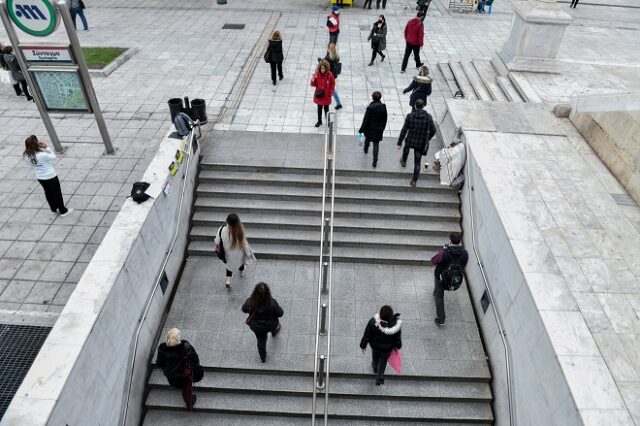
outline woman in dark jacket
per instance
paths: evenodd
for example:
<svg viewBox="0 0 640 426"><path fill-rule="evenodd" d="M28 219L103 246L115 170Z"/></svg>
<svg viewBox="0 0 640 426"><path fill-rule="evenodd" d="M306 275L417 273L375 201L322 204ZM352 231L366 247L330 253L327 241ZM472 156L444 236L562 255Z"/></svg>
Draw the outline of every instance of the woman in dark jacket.
<svg viewBox="0 0 640 426"><path fill-rule="evenodd" d="M372 55L371 59L368 65L372 66L378 53L381 57L381 62L387 57L381 52L386 49L386 39L387 31L386 20L384 15L380 15L378 20L374 23L368 38L371 41Z"/></svg>
<svg viewBox="0 0 640 426"><path fill-rule="evenodd" d="M279 319L284 314L283 310L278 304L276 300L272 298L270 290L266 283L260 282L255 287L251 296L245 302L242 307L242 311L249 314L247 321L250 329L256 334L258 350L262 363L266 363L266 345L269 331L274 338L281 330Z"/></svg>
<svg viewBox="0 0 640 426"><path fill-rule="evenodd" d="M388 359L392 350L401 348L402 344L401 339L401 327L402 321L398 318L400 314L395 314L390 306L384 305L374 317L369 320L360 344L361 349L365 354L367 344L371 346L372 352L372 368L376 376L376 385L380 385L384 384L384 373Z"/></svg>
<svg viewBox="0 0 640 426"><path fill-rule="evenodd" d="M373 143L373 164L374 169L377 165L379 148L379 142L382 140L387 121L387 112L385 104L381 102L381 94L378 90L372 93L372 101L367 108L359 132L365 135L364 153L367 154L371 143Z"/></svg>
<svg viewBox="0 0 640 426"><path fill-rule="evenodd" d="M282 64L284 59L283 52L282 43L282 39L281 35L279 31L275 31L272 36L272 37L268 42L268 46L267 51L265 54L265 59L270 63L271 69L271 77L273 85L276 85L276 66L278 72L279 80L282 80L283 78Z"/></svg>
<svg viewBox="0 0 640 426"><path fill-rule="evenodd" d="M3 57L3 61L10 71L12 78L16 83L14 86L15 93L19 96L24 93L28 101L32 101L33 97L30 95L26 79L18 61L15 55L14 56L12 46L4 46L2 50Z"/></svg>
<svg viewBox="0 0 640 426"><path fill-rule="evenodd" d="M166 342L159 345L156 365L161 368L170 385L182 389L182 396L188 410L191 410L196 401L196 396L193 392L193 383L198 382L203 378L204 372L203 368L200 364L199 358L193 346L187 341L181 339L180 330L174 328L168 331L166 338Z"/></svg>
<svg viewBox="0 0 640 426"><path fill-rule="evenodd" d="M432 79L428 76L429 70L427 66L422 66L417 76L415 76L410 85L402 91L405 93L411 92L409 105L412 107L412 111L415 111L415 102L419 99L423 99L425 107L427 104L427 98L432 92Z"/></svg>

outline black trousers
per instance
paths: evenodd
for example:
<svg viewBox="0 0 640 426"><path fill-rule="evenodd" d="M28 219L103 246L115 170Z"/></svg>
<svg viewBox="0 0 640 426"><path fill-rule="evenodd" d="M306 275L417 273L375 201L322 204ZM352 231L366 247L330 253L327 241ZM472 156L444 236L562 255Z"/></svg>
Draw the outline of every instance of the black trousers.
<svg viewBox="0 0 640 426"><path fill-rule="evenodd" d="M268 332L276 332L278 328L279 323L274 329L265 331L261 330L260 331L252 330L256 336L257 340L257 345L260 358L264 362L267 355L266 350L266 346L268 338Z"/></svg>
<svg viewBox="0 0 640 426"><path fill-rule="evenodd" d="M31 97L26 80L18 80L16 84L13 85L15 91L17 96L21 96L24 93L29 100Z"/></svg>
<svg viewBox="0 0 640 426"><path fill-rule="evenodd" d="M317 105L317 108L318 122L322 123L322 111L324 108L325 115L328 113L329 109L329 105Z"/></svg>
<svg viewBox="0 0 640 426"><path fill-rule="evenodd" d="M377 380L384 378L384 373L386 369L387 361L389 357L391 352L385 352L377 351L372 349L372 367L377 376Z"/></svg>
<svg viewBox="0 0 640 426"><path fill-rule="evenodd" d="M370 10L371 8L372 0L365 0L364 5L363 3L363 8L367 8L367 5Z"/></svg>
<svg viewBox="0 0 640 426"><path fill-rule="evenodd" d="M65 207L64 203L59 180L57 176L47 180L38 180L42 186L44 190L46 198L52 212L59 211L60 214L64 214L69 210Z"/></svg>
<svg viewBox="0 0 640 426"><path fill-rule="evenodd" d="M386 8L386 4L387 0L382 0L382 8L384 9ZM379 9L380 7L380 0L376 0L376 8Z"/></svg>
<svg viewBox="0 0 640 426"><path fill-rule="evenodd" d="M233 273L233 272L227 269L226 270L226 277L232 277ZM243 271L245 269L245 265L242 265L239 269L239 271Z"/></svg>
<svg viewBox="0 0 640 426"><path fill-rule="evenodd" d="M412 180L417 182L419 175L421 166L422 150L414 148L414 165L413 176ZM412 148L411 148L405 143L403 150L402 157L402 161L406 163L409 153Z"/></svg>
<svg viewBox="0 0 640 426"><path fill-rule="evenodd" d="M575 8L578 4L580 0L572 0L570 6L571 7Z"/></svg>
<svg viewBox="0 0 640 426"><path fill-rule="evenodd" d="M420 57L420 46L416 45L412 45L408 43L406 43L405 51L401 67L402 71L406 70L407 65L410 54L413 52L414 58L416 65L417 69L422 63Z"/></svg>
<svg viewBox="0 0 640 426"><path fill-rule="evenodd" d="M277 69L278 75L281 80L283 77L282 66L282 62L272 62L270 63L271 71L271 78L274 83L276 82L276 67Z"/></svg>
<svg viewBox="0 0 640 426"><path fill-rule="evenodd" d="M379 141L373 141L369 139L365 139L364 146L364 152L367 154L371 143L372 145L373 143L373 161L377 163L378 159L379 147Z"/></svg>
<svg viewBox="0 0 640 426"><path fill-rule="evenodd" d="M381 50L378 49L378 44L374 44L372 50L371 62L374 62L376 58L377 53L378 54L382 57L380 58L384 58L384 55Z"/></svg>
<svg viewBox="0 0 640 426"><path fill-rule="evenodd" d="M444 302L444 290L441 279L437 276L435 276L434 281L434 286L433 295L435 300L436 312L436 316L439 321L444 322L446 317L445 313Z"/></svg>
<svg viewBox="0 0 640 426"><path fill-rule="evenodd" d="M335 31L337 32L330 32L329 35L329 43L332 43L337 44L338 41L339 31Z"/></svg>

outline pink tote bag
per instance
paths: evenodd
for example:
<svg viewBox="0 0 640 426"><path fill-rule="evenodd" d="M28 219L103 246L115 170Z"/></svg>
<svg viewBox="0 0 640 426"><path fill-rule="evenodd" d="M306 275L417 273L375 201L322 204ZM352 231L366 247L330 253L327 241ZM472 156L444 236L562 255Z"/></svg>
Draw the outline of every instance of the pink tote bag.
<svg viewBox="0 0 640 426"><path fill-rule="evenodd" d="M400 350L393 350L390 355L388 359L388 362L391 366L398 374L402 374L402 355Z"/></svg>

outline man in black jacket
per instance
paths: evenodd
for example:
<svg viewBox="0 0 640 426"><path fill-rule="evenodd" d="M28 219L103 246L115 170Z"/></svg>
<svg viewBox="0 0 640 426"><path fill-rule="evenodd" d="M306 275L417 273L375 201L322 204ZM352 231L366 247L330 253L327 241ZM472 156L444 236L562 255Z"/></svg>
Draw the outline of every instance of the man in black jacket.
<svg viewBox="0 0 640 426"><path fill-rule="evenodd" d="M434 274L435 278L433 295L435 299L436 311L435 323L442 326L445 322L444 296L443 275L451 263L457 263L463 271L468 261L468 253L462 245L461 235L458 233L450 233L450 244L444 246L431 260L436 266Z"/></svg>
<svg viewBox="0 0 640 426"><path fill-rule="evenodd" d="M364 153L367 154L371 143L373 143L373 164L374 169L377 165L379 149L379 143L383 137L383 133L386 127L387 121L387 110L385 104L381 102L381 94L378 90L372 93L372 100L373 100L367 108L359 132L365 135L364 149Z"/></svg>
<svg viewBox="0 0 640 426"><path fill-rule="evenodd" d="M405 168L409 152L413 147L414 153L414 168L413 177L410 183L411 187L415 187L419 176L422 156L427 154L429 142L436 133L435 125L432 118L424 109L425 103L419 98L415 104L415 111L407 115L399 137L397 145L399 150L404 139L405 143L400 163Z"/></svg>

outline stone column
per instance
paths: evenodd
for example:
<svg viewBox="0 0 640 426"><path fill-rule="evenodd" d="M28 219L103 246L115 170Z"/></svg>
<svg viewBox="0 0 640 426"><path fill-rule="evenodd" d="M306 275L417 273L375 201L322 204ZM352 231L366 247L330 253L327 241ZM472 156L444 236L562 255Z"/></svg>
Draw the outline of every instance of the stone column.
<svg viewBox="0 0 640 426"><path fill-rule="evenodd" d="M529 0L511 4L515 12L509 36L498 54L503 63L509 71L519 71L553 73L560 73L559 66L555 60L566 29L573 19L569 14L562 10L556 0Z"/></svg>

